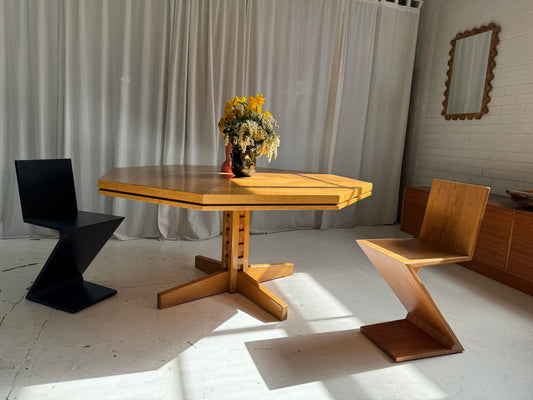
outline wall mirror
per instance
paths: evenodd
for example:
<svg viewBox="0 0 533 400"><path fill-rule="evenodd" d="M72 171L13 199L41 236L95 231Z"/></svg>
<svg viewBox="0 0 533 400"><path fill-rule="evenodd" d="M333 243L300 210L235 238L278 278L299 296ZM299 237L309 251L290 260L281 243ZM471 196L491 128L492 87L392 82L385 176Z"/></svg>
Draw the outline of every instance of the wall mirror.
<svg viewBox="0 0 533 400"><path fill-rule="evenodd" d="M489 93L492 88L490 83L493 78L492 71L495 65L496 47L499 41L498 34L502 28L492 23L491 24L460 33L451 41L450 59L448 63L449 68L447 73L446 88L444 94L443 109L441 113L447 120L468 119L480 119L484 114L488 113Z"/></svg>

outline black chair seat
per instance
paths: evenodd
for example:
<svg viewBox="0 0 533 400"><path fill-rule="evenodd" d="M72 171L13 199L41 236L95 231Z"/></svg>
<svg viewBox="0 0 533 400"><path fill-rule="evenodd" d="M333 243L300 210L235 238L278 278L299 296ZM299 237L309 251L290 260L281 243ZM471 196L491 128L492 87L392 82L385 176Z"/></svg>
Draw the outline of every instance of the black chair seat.
<svg viewBox="0 0 533 400"><path fill-rule="evenodd" d="M23 218L25 222L58 231L60 235L59 240L25 298L29 300L69 312L74 313L116 294L117 290L84 281L82 275L92 261L125 217L77 210L77 206L71 160L67 159L53 159L51 160L19 160L15 161Z"/></svg>
<svg viewBox="0 0 533 400"><path fill-rule="evenodd" d="M28 218L23 220L26 222L35 225L59 231L66 231L80 228L113 220L119 220L121 221L125 218L112 215L89 212L82 211L78 211L75 216L59 217L53 219L49 218Z"/></svg>

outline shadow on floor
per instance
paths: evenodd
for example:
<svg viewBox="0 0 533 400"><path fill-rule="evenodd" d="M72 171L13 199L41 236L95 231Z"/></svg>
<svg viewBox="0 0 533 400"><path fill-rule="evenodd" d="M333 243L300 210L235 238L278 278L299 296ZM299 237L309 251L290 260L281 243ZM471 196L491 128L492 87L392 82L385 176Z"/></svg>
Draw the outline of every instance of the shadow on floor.
<svg viewBox="0 0 533 400"><path fill-rule="evenodd" d="M357 329L298 336L247 342L246 346L254 362L268 387L272 390L317 381L321 381L368 371L390 367L395 365Z"/></svg>

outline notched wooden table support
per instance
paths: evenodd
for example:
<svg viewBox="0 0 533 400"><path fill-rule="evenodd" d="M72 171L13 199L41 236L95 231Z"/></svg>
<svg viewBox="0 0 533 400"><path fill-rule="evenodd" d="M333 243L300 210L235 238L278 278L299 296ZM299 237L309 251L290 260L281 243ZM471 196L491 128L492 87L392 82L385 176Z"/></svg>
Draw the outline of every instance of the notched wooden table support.
<svg viewBox="0 0 533 400"><path fill-rule="evenodd" d="M158 293L158 305L160 309L220 293L227 292L233 293L238 292L267 311L280 320L285 320L287 316L287 304L259 283L269 280L292 275L294 267L292 263L266 264L249 265L248 261L249 251L249 239L250 211L225 211L223 219L222 250L221 261L202 256L196 256L195 267L209 275Z"/></svg>

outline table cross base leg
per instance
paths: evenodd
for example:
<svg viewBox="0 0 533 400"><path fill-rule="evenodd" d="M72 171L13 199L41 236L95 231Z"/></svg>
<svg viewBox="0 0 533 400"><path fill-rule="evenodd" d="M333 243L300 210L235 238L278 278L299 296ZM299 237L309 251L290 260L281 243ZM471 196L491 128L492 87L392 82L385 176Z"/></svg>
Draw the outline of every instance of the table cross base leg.
<svg viewBox="0 0 533 400"><path fill-rule="evenodd" d="M178 304L224 292L240 293L282 321L287 318L287 304L259 283L269 280L292 275L294 267L292 263L265 264L248 265L250 211L226 211L224 215L224 222L222 240L222 261L215 260L207 257L197 256L195 260L195 267L208 274L208 275L179 286L158 293L158 308L166 308Z"/></svg>

